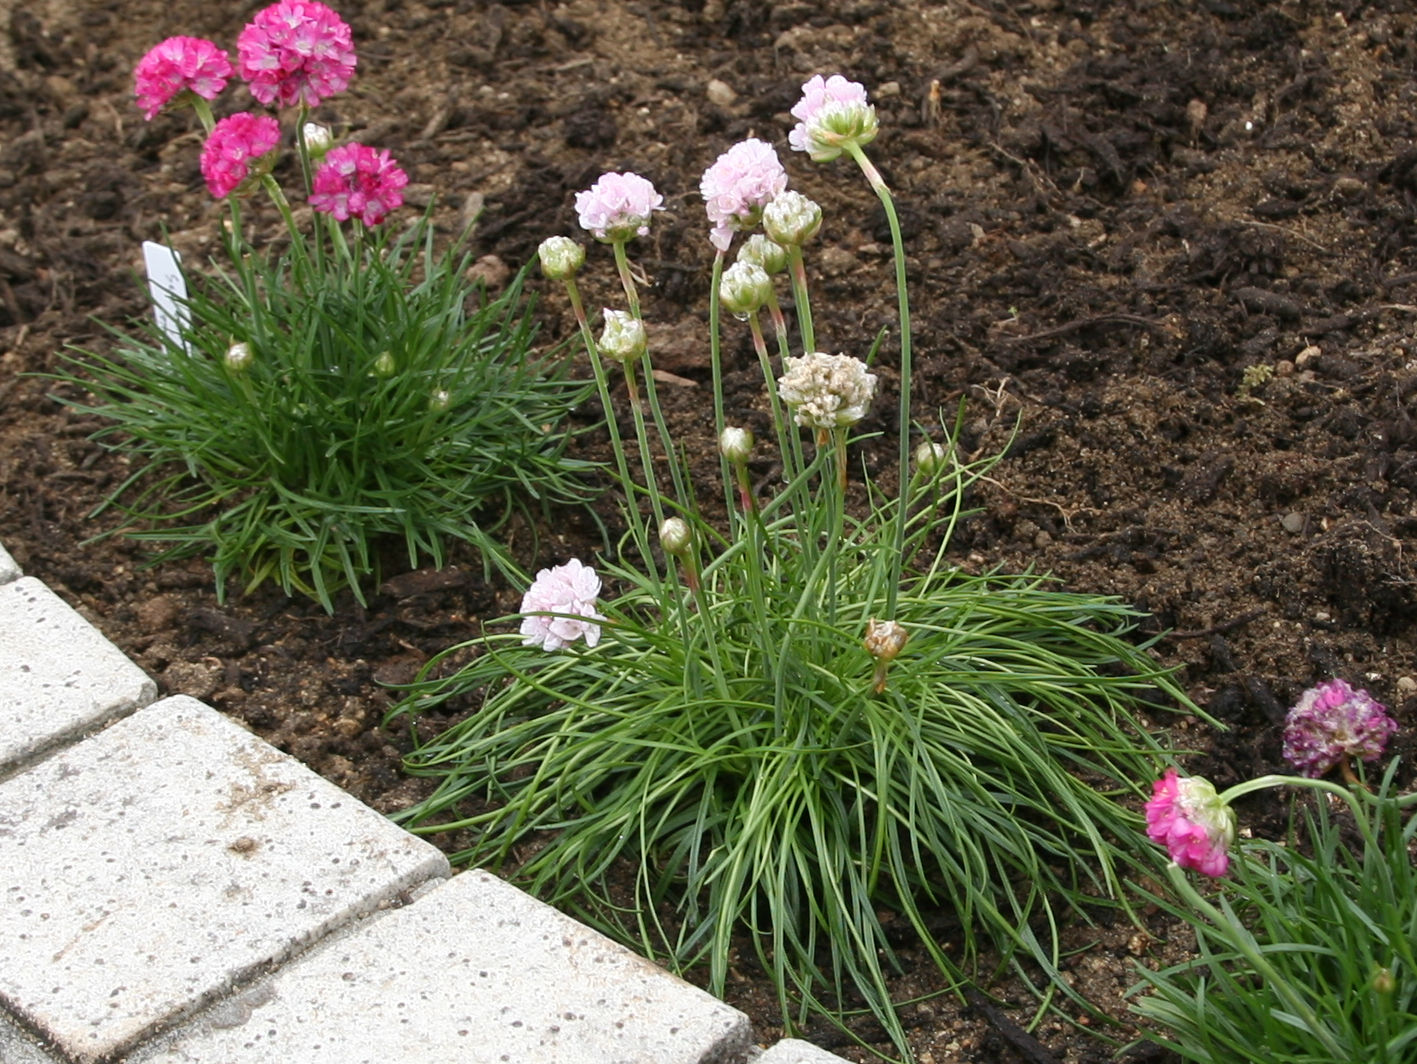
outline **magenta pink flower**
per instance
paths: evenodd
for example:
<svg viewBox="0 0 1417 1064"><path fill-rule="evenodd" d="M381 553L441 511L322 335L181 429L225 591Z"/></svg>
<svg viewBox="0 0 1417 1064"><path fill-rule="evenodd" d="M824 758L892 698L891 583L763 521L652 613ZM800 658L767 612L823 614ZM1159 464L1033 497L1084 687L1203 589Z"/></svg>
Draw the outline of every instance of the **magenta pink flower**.
<svg viewBox="0 0 1417 1064"><path fill-rule="evenodd" d="M807 152L814 161L822 162L837 158L850 143L861 147L874 139L879 129L875 109L868 102L866 90L862 85L836 74L825 80L818 74L803 85L803 97L790 112L799 122L789 134L789 144L795 150Z"/></svg>
<svg viewBox="0 0 1417 1064"><path fill-rule="evenodd" d="M1334 679L1305 691L1286 717L1282 754L1302 775L1317 778L1353 757L1370 762L1379 758L1397 726L1382 704L1375 701L1367 691L1354 689L1342 679Z"/></svg>
<svg viewBox="0 0 1417 1064"><path fill-rule="evenodd" d="M200 166L210 192L216 198L225 198L253 175L253 162L260 160L275 149L280 139L279 123L272 117L241 112L219 120L206 140L200 159Z"/></svg>
<svg viewBox="0 0 1417 1064"><path fill-rule="evenodd" d="M595 602L601 588L601 581L593 569L574 558L562 565L540 571L522 600L521 611L525 615L520 629L525 645L539 645L549 651L560 649L579 638L584 638L587 645L593 648L599 641L602 629L594 622L605 619L595 610Z"/></svg>
<svg viewBox="0 0 1417 1064"><path fill-rule="evenodd" d="M402 190L408 183L407 175L394 161L387 150L379 151L358 143L349 143L329 150L313 178L313 191L309 199L311 206L342 221L354 216L367 226L379 225L388 214L403 204Z"/></svg>
<svg viewBox="0 0 1417 1064"><path fill-rule="evenodd" d="M210 101L220 94L232 72L227 53L208 40L184 36L176 36L164 40L146 53L134 69L135 95L146 120L151 121L159 111L181 93L189 91Z"/></svg>
<svg viewBox="0 0 1417 1064"><path fill-rule="evenodd" d="M1153 798L1145 804L1148 837L1166 847L1173 861L1182 868L1195 870L1213 877L1225 875L1229 863L1228 849L1233 842L1236 830L1234 813L1218 796L1212 784L1200 777L1180 778L1174 769L1168 769L1163 778L1154 783Z"/></svg>
<svg viewBox="0 0 1417 1064"><path fill-rule="evenodd" d="M237 44L239 73L249 82L252 95L262 104L282 107L300 104L311 107L346 88L356 66L350 27L333 11L316 0L282 0L258 13L239 35Z"/></svg>
<svg viewBox="0 0 1417 1064"><path fill-rule="evenodd" d="M715 248L725 252L731 244L732 232L751 228L757 224L766 205L787 188L787 175L774 149L763 141L753 138L735 145L720 156L703 174L700 187L709 220L714 224L709 237Z"/></svg>
<svg viewBox="0 0 1417 1064"><path fill-rule="evenodd" d="M653 211L662 209L663 198L648 180L636 174L611 172L602 175L590 188L576 194L575 203L580 225L601 241L613 243L627 240L636 235L647 235Z"/></svg>

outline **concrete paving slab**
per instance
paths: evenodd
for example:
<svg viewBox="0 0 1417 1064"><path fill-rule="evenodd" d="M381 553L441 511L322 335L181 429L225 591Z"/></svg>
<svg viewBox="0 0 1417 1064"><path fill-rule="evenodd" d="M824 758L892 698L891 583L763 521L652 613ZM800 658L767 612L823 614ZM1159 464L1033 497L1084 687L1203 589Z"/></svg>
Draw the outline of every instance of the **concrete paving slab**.
<svg viewBox="0 0 1417 1064"><path fill-rule="evenodd" d="M32 1038L0 1013L0 1064L66 1064L62 1060L43 1049L36 1040Z"/></svg>
<svg viewBox="0 0 1417 1064"><path fill-rule="evenodd" d="M784 1039L754 1058L752 1064L850 1064L845 1059L807 1042L795 1039Z"/></svg>
<svg viewBox="0 0 1417 1064"><path fill-rule="evenodd" d="M448 874L447 861L436 849L406 832L194 698L176 697L156 703L0 784L0 1004L79 1064L110 1057L310 942L428 880Z"/></svg>
<svg viewBox="0 0 1417 1064"><path fill-rule="evenodd" d="M232 1012L224 1002L128 1060L130 1064L422 1064L456 1061L461 1064L726 1064L742 1060L752 1041L747 1016L491 875L472 870L455 877L407 907L380 916L326 942L254 986L242 1007Z"/></svg>
<svg viewBox="0 0 1417 1064"><path fill-rule="evenodd" d="M11 582L23 575L19 567L0 543L0 584Z"/></svg>
<svg viewBox="0 0 1417 1064"><path fill-rule="evenodd" d="M25 577L0 585L0 776L50 749L154 700L156 685L82 617L34 577Z"/></svg>

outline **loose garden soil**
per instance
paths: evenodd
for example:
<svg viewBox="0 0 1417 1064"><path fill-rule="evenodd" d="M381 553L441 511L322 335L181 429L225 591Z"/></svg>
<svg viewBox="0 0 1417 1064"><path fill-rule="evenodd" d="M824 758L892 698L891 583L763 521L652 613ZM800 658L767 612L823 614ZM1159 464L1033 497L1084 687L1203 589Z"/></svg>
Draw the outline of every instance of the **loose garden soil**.
<svg viewBox="0 0 1417 1064"><path fill-rule="evenodd" d="M1186 764L1222 785L1278 768L1282 714L1306 685L1334 675L1370 689L1404 725L1394 746L1408 763L1417 753L1417 19L1407 1L817 0L341 1L360 53L357 80L317 116L366 143L390 148L411 176L415 206L436 197L445 234L477 212L477 273L495 287L549 235L574 232L573 195L607 169L632 169L654 180L670 208L634 250L650 281L645 302L672 426L690 444L701 494L714 494L704 306L711 257L697 179L720 152L750 134L776 142L799 188L825 204L828 222L810 261L823 348L860 353L894 317L885 219L852 165L786 157L787 112L810 74L841 72L870 88L883 130L870 152L899 196L909 247L917 344L916 419L929 425L965 397L967 450L1009 449L953 541L952 559L969 569L1048 570L1070 589L1114 594L1142 609L1159 653L1228 733L1182 722L1176 744L1199 750ZM99 321L120 324L147 311L136 275L141 240L169 237L197 270L212 252L223 209L202 188L197 124L184 112L145 122L132 103L132 66L150 45L171 34L206 36L229 48L259 2L35 0L0 24L0 542L173 693L203 698L381 811L394 812L425 792L399 772L407 735L379 727L393 694L429 656L517 606L521 589L485 581L475 558L459 556L446 572L389 570L365 609L344 595L333 615L267 587L220 601L198 560L145 568L143 547L117 534L121 513L90 514L132 470L88 437L101 425L51 398L81 393L29 375L59 370L65 345L107 346ZM1005 979L986 988L999 1003L936 996L905 1011L920 1061L1101 1061L1113 1051L1083 1030L1051 1017L1026 1038L1027 994ZM1069 931L1068 978L1116 1019L1135 964L1185 945L1169 928L1115 923ZM514 529L514 546L532 566L602 550L594 521L557 514L533 558L529 528ZM892 489L895 336L886 337L866 461ZM730 401L739 420L766 425L747 333L729 321ZM728 993L771 1039L779 1021L767 989L745 960ZM568 335L565 298L545 285L543 336ZM595 257L586 277L591 300L611 295L609 256ZM871 1057L825 1026L806 1033L853 1060ZM927 970L901 978L905 997L937 986ZM219 114L252 106L239 86L216 102ZM1277 819L1262 798L1241 810L1248 823ZM604 457L604 437L587 432L577 453Z"/></svg>

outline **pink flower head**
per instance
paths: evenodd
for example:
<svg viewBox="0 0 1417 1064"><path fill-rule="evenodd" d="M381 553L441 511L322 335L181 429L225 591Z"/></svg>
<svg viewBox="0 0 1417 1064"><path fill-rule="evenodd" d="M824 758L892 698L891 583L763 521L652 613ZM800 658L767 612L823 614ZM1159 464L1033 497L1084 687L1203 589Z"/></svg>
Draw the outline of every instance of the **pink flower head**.
<svg viewBox="0 0 1417 1064"><path fill-rule="evenodd" d="M311 206L342 221L354 216L367 226L379 225L389 212L403 204L402 190L408 183L407 175L396 164L387 150L379 151L358 143L349 143L329 150L313 178L313 191L309 199Z"/></svg>
<svg viewBox="0 0 1417 1064"><path fill-rule="evenodd" d="M728 250L733 232L753 227L757 224L767 203L786 189L787 175L774 149L763 141L753 138L734 145L703 173L700 187L709 220L714 226L710 234L711 243L720 251Z"/></svg>
<svg viewBox="0 0 1417 1064"><path fill-rule="evenodd" d="M826 79L817 74L803 85L803 97L790 112L799 122L789 134L789 144L795 150L807 152L814 161L822 162L836 159L850 143L862 147L874 139L879 129L875 108L868 103L866 90L861 84L849 81L839 74Z"/></svg>
<svg viewBox="0 0 1417 1064"><path fill-rule="evenodd" d="M1168 769L1162 779L1154 783L1152 799L1145 804L1148 838L1165 845L1173 861L1182 868L1195 870L1213 877L1225 875L1229 863L1228 850L1234 839L1236 830L1234 813L1218 796L1212 784L1200 777L1179 778L1174 769Z"/></svg>
<svg viewBox="0 0 1417 1064"><path fill-rule="evenodd" d="M636 174L611 172L602 175L590 188L576 194L575 203L580 225L602 242L616 243L625 241L636 235L647 235L653 211L662 209L663 198L648 180Z"/></svg>
<svg viewBox="0 0 1417 1064"><path fill-rule="evenodd" d="M1380 757L1397 724L1386 712L1386 708L1363 690L1355 690L1342 679L1334 679L1305 691L1286 717L1282 754L1303 775L1316 778L1353 757L1370 762Z"/></svg>
<svg viewBox="0 0 1417 1064"><path fill-rule="evenodd" d="M539 645L548 651L557 650L582 637L590 648L598 645L601 633L600 625L592 622L605 619L595 610L595 601L601 588L601 582L594 570L574 558L564 564L539 571L534 582L522 598L521 611L525 615L520 629L525 645Z"/></svg>
<svg viewBox="0 0 1417 1064"><path fill-rule="evenodd" d="M239 73L249 82L252 94L261 104L283 107L298 104L313 107L323 99L346 89L356 65L350 28L334 11L316 0L282 0L258 12L240 34L237 43Z"/></svg>
<svg viewBox="0 0 1417 1064"><path fill-rule="evenodd" d="M206 140L200 159L200 167L210 192L216 198L225 198L253 175L253 162L261 160L277 147L280 137L279 125L274 117L241 112L219 120Z"/></svg>
<svg viewBox="0 0 1417 1064"><path fill-rule="evenodd" d="M164 40L146 53L134 70L135 95L146 120L151 121L162 108L183 92L191 92L209 101L215 98L224 88L232 70L227 53L208 40L184 36L176 36Z"/></svg>

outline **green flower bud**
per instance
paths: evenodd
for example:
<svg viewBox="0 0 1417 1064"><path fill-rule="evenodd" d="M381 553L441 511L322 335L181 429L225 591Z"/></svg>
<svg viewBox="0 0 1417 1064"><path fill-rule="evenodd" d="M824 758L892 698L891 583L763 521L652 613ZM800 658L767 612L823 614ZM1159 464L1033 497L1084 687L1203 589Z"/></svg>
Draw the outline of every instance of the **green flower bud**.
<svg viewBox="0 0 1417 1064"><path fill-rule="evenodd" d="M254 356L248 344L244 342L231 344L224 358L227 369L233 373L242 373L248 369L254 360Z"/></svg>
<svg viewBox="0 0 1417 1064"><path fill-rule="evenodd" d="M445 390L439 389L430 396L429 403L430 410L440 412L445 411L450 408L451 398L450 393Z"/></svg>
<svg viewBox="0 0 1417 1064"><path fill-rule="evenodd" d="M720 302L731 314L747 316L757 312L772 296L772 281L767 272L759 266L739 261L728 267L722 274L719 291Z"/></svg>
<svg viewBox="0 0 1417 1064"><path fill-rule="evenodd" d="M764 210L762 220L763 229L769 239L784 247L801 246L817 234L822 224L822 212L820 206L802 194L792 190L788 190L774 198Z"/></svg>
<svg viewBox="0 0 1417 1064"><path fill-rule="evenodd" d="M643 355L647 349L647 337L643 323L628 312L604 309L604 326L598 345L602 357L622 364Z"/></svg>
<svg viewBox="0 0 1417 1064"><path fill-rule="evenodd" d="M737 254L737 261L759 266L771 276L784 272L788 264L788 256L785 248L759 233L755 233L744 242Z"/></svg>
<svg viewBox="0 0 1417 1064"><path fill-rule="evenodd" d="M537 250L543 275L552 280L568 280L575 277L585 262L585 248L571 238L563 236L553 236L542 241Z"/></svg>
<svg viewBox="0 0 1417 1064"><path fill-rule="evenodd" d="M690 547L692 543L692 533L687 523L682 519L676 516L665 519L659 528L658 533L663 548L668 554L678 556L684 554Z"/></svg>
<svg viewBox="0 0 1417 1064"><path fill-rule="evenodd" d="M373 363L373 373L380 378L390 378L396 370L396 364L391 352L385 351L380 354Z"/></svg>
<svg viewBox="0 0 1417 1064"><path fill-rule="evenodd" d="M306 149L313 161L320 162L332 146L334 142L333 134L329 127L315 122L306 122L301 129Z"/></svg>
<svg viewBox="0 0 1417 1064"><path fill-rule="evenodd" d="M932 476L942 469L949 454L947 448L936 442L927 440L918 445L914 451L914 458L917 469L926 476Z"/></svg>

